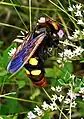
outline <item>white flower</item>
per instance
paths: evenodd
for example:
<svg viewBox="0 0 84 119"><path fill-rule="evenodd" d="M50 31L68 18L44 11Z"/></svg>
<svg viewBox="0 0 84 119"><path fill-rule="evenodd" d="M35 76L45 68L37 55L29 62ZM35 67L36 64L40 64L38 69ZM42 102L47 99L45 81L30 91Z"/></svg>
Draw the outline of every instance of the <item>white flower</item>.
<svg viewBox="0 0 84 119"><path fill-rule="evenodd" d="M72 52L68 54L67 56L70 60L73 56L73 53Z"/></svg>
<svg viewBox="0 0 84 119"><path fill-rule="evenodd" d="M78 54L74 49L73 54L73 56L77 56L81 54Z"/></svg>
<svg viewBox="0 0 84 119"><path fill-rule="evenodd" d="M62 38L64 34L63 30L59 30L59 32L57 33L60 39L61 38Z"/></svg>
<svg viewBox="0 0 84 119"><path fill-rule="evenodd" d="M32 111L31 111L29 112L28 113L28 117L27 115L28 119L35 119L37 116L36 115L32 113Z"/></svg>
<svg viewBox="0 0 84 119"><path fill-rule="evenodd" d="M11 48L11 49L8 53L8 55L12 57L16 51L16 48Z"/></svg>
<svg viewBox="0 0 84 119"><path fill-rule="evenodd" d="M70 60L73 56L73 52L72 54L71 49L67 50L69 49L64 49L64 56L68 57Z"/></svg>
<svg viewBox="0 0 84 119"><path fill-rule="evenodd" d="M55 89L52 85L51 88L51 90L55 91Z"/></svg>
<svg viewBox="0 0 84 119"><path fill-rule="evenodd" d="M73 56L80 56L83 51L84 53L84 49L80 47L77 47L73 52Z"/></svg>
<svg viewBox="0 0 84 119"><path fill-rule="evenodd" d="M77 104L74 100L71 104L71 107L74 107L74 109Z"/></svg>
<svg viewBox="0 0 84 119"><path fill-rule="evenodd" d="M68 36L68 39L72 40L74 38L72 36Z"/></svg>
<svg viewBox="0 0 84 119"><path fill-rule="evenodd" d="M66 46L68 42L69 44L69 40L67 38L64 42L66 43Z"/></svg>
<svg viewBox="0 0 84 119"><path fill-rule="evenodd" d="M76 7L79 11L82 6L82 4L76 4Z"/></svg>
<svg viewBox="0 0 84 119"><path fill-rule="evenodd" d="M62 61L61 60L57 60L57 63L61 63Z"/></svg>
<svg viewBox="0 0 84 119"><path fill-rule="evenodd" d="M72 37L75 38L79 37L77 36L80 35L80 31L76 29L75 28L75 33L74 31Z"/></svg>
<svg viewBox="0 0 84 119"><path fill-rule="evenodd" d="M70 6L69 5L68 11L71 11L72 13L73 9L71 6Z"/></svg>
<svg viewBox="0 0 84 119"><path fill-rule="evenodd" d="M75 34L71 36L75 39L79 37L77 36L79 35Z"/></svg>
<svg viewBox="0 0 84 119"><path fill-rule="evenodd" d="M46 102L45 100L43 103L43 105L41 105L43 110L47 110L49 107L49 106Z"/></svg>
<svg viewBox="0 0 84 119"><path fill-rule="evenodd" d="M67 56L69 56L67 55L72 53L70 48L68 51L68 49L64 49L64 55Z"/></svg>
<svg viewBox="0 0 84 119"><path fill-rule="evenodd" d="M58 86L57 85L56 90L57 92L61 92L62 91L62 87Z"/></svg>
<svg viewBox="0 0 84 119"><path fill-rule="evenodd" d="M84 21L83 23L82 19L78 19L77 24L82 25L84 25Z"/></svg>
<svg viewBox="0 0 84 119"><path fill-rule="evenodd" d="M46 20L45 17L41 17L38 21L40 23L45 23Z"/></svg>
<svg viewBox="0 0 84 119"><path fill-rule="evenodd" d="M69 90L68 94L67 92L68 97L69 95L71 99L76 99L76 97L75 93L71 92L71 90Z"/></svg>
<svg viewBox="0 0 84 119"><path fill-rule="evenodd" d="M49 107L52 111L57 110L57 106L55 102L52 103L51 102Z"/></svg>
<svg viewBox="0 0 84 119"><path fill-rule="evenodd" d="M84 36L84 29L81 31Z"/></svg>
<svg viewBox="0 0 84 119"><path fill-rule="evenodd" d="M64 98L63 94L62 96L61 94L60 97L58 97L59 102L61 102Z"/></svg>
<svg viewBox="0 0 84 119"><path fill-rule="evenodd" d="M64 52L60 53L57 53L61 56L59 57L63 57L64 61L68 58L71 59L73 56L73 52L71 52L71 49L67 50L69 49L64 49Z"/></svg>
<svg viewBox="0 0 84 119"><path fill-rule="evenodd" d="M63 51L62 53L58 53L60 56L61 57L65 56L64 55Z"/></svg>
<svg viewBox="0 0 84 119"><path fill-rule="evenodd" d="M79 35L80 33L80 31L76 29L75 28L75 32L73 32L74 34Z"/></svg>
<svg viewBox="0 0 84 119"><path fill-rule="evenodd" d="M57 95L55 94L54 96L53 94L51 99L54 103L57 99Z"/></svg>
<svg viewBox="0 0 84 119"><path fill-rule="evenodd" d="M34 108L34 112L36 112L38 116L40 116L44 113L43 112L36 104L36 108Z"/></svg>
<svg viewBox="0 0 84 119"><path fill-rule="evenodd" d="M76 7L74 4L73 6L74 10Z"/></svg>
<svg viewBox="0 0 84 119"><path fill-rule="evenodd" d="M72 101L68 98L66 98L64 101L65 104L68 104Z"/></svg>
<svg viewBox="0 0 84 119"><path fill-rule="evenodd" d="M83 100L84 102L84 95L82 95Z"/></svg>
<svg viewBox="0 0 84 119"><path fill-rule="evenodd" d="M63 60L64 61L66 61L67 63L67 59L64 55ZM64 63L63 66L64 68Z"/></svg>
<svg viewBox="0 0 84 119"><path fill-rule="evenodd" d="M80 47L77 47L75 50L75 51L79 56L83 51L84 53L84 49Z"/></svg>
<svg viewBox="0 0 84 119"><path fill-rule="evenodd" d="M84 94L84 87L80 88L79 94L80 93Z"/></svg>
<svg viewBox="0 0 84 119"><path fill-rule="evenodd" d="M77 10L78 11L74 12L75 16L82 17L81 11Z"/></svg>

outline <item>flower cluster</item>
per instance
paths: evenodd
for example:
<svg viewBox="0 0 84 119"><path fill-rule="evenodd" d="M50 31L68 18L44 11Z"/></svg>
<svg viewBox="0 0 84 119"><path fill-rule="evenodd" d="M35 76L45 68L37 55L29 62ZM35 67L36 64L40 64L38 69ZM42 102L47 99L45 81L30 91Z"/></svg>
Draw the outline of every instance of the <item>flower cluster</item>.
<svg viewBox="0 0 84 119"><path fill-rule="evenodd" d="M81 25L82 27L76 27L76 28L72 35L70 36L69 34L68 37L64 42L64 46L71 45L69 46L73 47L73 50L69 49L66 48L68 47L65 47L64 52L60 53L58 53L60 57L62 57L65 61L67 59L78 58L84 51L84 49L79 46L78 47L75 45L75 41L79 41L77 40L81 41L79 40L84 39L84 16L83 18L84 13L83 15L84 12L82 4L78 4L70 6L69 5L68 11L72 12L73 14L73 16L76 20L78 25ZM79 29L81 28L81 30Z"/></svg>
<svg viewBox="0 0 84 119"><path fill-rule="evenodd" d="M83 18L83 11L84 13L82 4L77 4L75 5L71 6L73 7L69 6L68 10L74 13L74 16L78 18L77 23L77 24L82 25L84 25Z"/></svg>
<svg viewBox="0 0 84 119"><path fill-rule="evenodd" d="M58 53L60 57L64 57L64 60L74 58L81 55L84 51L84 49L80 47L76 47L75 50L71 51L71 49L64 49L64 52L60 53Z"/></svg>
<svg viewBox="0 0 84 119"><path fill-rule="evenodd" d="M68 10L71 12L73 12L73 14L77 21L77 24L82 26L83 29L82 30L76 29L75 28L75 33L74 31L72 36L68 36L69 39L74 39L79 37L79 39L80 39L84 38L84 15L83 17L84 13L83 6L80 4L75 4L77 5L69 6Z"/></svg>
<svg viewBox="0 0 84 119"><path fill-rule="evenodd" d="M82 87L81 89L80 87L79 94L83 95L82 96L83 101L84 99L84 87Z"/></svg>
<svg viewBox="0 0 84 119"><path fill-rule="evenodd" d="M68 110L68 114L70 110L68 109L73 108L75 108L77 104L75 101L77 97L76 98L76 94L72 92L73 91L69 89L67 93L66 94L66 95L61 93L63 93L62 90L64 88L59 86L55 87L52 86L51 89L52 90L54 94L52 94L51 101L51 103L46 103L48 102L44 101L40 108L36 105L36 108L35 106L33 113L32 111L28 112L28 117L27 115L28 119L33 119L37 117L41 117L44 116L45 112L49 112L56 111L56 110L60 111L59 108L60 110L58 103L57 103L58 101L61 105L61 103L68 106L64 106L67 107L63 109L66 110Z"/></svg>

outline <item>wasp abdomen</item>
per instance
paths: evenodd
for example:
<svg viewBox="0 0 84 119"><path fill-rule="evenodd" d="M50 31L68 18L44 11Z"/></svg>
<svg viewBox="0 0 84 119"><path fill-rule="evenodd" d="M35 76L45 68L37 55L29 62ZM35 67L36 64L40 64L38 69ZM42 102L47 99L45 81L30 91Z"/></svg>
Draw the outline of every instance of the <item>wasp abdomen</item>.
<svg viewBox="0 0 84 119"><path fill-rule="evenodd" d="M44 87L47 83L46 79L44 75L45 72L43 67L43 63L40 58L34 57L35 58L30 58L30 59L26 65L25 65L27 76L32 80L33 84L34 84Z"/></svg>

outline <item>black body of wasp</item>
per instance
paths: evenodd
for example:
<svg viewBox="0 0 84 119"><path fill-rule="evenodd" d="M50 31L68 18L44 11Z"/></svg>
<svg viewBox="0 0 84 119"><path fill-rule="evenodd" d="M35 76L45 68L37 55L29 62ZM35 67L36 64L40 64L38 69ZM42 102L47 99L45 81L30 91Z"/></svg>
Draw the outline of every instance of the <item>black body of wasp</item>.
<svg viewBox="0 0 84 119"><path fill-rule="evenodd" d="M47 54L48 47L52 47L52 46L56 47L58 45L59 39L58 33L60 29L60 28L57 22L50 18L44 19L46 18L40 18L40 20L38 24L35 28L33 32L32 33L27 35L27 36L23 42L17 49L15 53L11 59L8 65L7 70L10 72L15 72L19 71L24 65L27 74L30 79L31 79L34 84L42 86L42 87L46 85L47 83L45 76L44 63L45 58L46 60L46 52Z"/></svg>

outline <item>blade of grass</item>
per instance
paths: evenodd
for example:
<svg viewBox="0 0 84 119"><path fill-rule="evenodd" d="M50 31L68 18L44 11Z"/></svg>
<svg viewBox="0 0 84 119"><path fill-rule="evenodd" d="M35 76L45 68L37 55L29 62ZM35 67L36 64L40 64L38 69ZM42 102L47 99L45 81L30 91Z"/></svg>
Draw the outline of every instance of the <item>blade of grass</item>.
<svg viewBox="0 0 84 119"><path fill-rule="evenodd" d="M30 26L30 33L32 30L31 19L31 0L29 0L29 14Z"/></svg>
<svg viewBox="0 0 84 119"><path fill-rule="evenodd" d="M13 4L5 2L0 2L0 5L5 5L10 6L21 7L19 8L29 9L29 6L19 5L13 3ZM35 7L31 7L32 10L36 10L47 11L56 11L56 9L54 8L41 8Z"/></svg>
<svg viewBox="0 0 84 119"><path fill-rule="evenodd" d="M68 14L68 12L65 9L63 9L56 4L53 1L50 0L48 0L52 4L62 11L67 14L69 18L71 19L71 20L74 23L75 27L80 30L79 28L74 21L76 21L77 22L77 20L72 16L70 14ZM60 3L62 7L62 4ZM60 2L60 1L59 1Z"/></svg>
<svg viewBox="0 0 84 119"><path fill-rule="evenodd" d="M21 101L26 102L32 103L41 104L41 102L31 101L33 100L28 100L21 98L12 97L12 96L1 95L0 97L3 97L9 99Z"/></svg>
<svg viewBox="0 0 84 119"><path fill-rule="evenodd" d="M45 13L43 14L52 19L48 14L47 14ZM60 23L63 27L65 25L59 22L59 25ZM66 28L70 29L72 31L74 30L69 27ZM60 13L56 13L58 14L58 17L60 17L59 14ZM57 21L55 19L52 20ZM61 21L61 18L59 18L60 19Z"/></svg>
<svg viewBox="0 0 84 119"><path fill-rule="evenodd" d="M68 0L69 6L71 6L71 0Z"/></svg>
<svg viewBox="0 0 84 119"><path fill-rule="evenodd" d="M7 24L3 23L0 23L1 26L4 26L16 29L26 32L26 30L19 27Z"/></svg>
<svg viewBox="0 0 84 119"><path fill-rule="evenodd" d="M23 20L19 13L14 5L13 6L16 12L24 26L27 31L28 29ZM10 1L13 5L13 1L11 0Z"/></svg>
<svg viewBox="0 0 84 119"><path fill-rule="evenodd" d="M62 18L61 14L57 13L59 18L61 21L63 25L68 36L69 36L69 32L66 24L63 18Z"/></svg>
<svg viewBox="0 0 84 119"><path fill-rule="evenodd" d="M50 0L48 0L48 1L59 9L65 13L75 21L78 21L76 19L69 14L68 15L67 11L64 10L52 1Z"/></svg>

